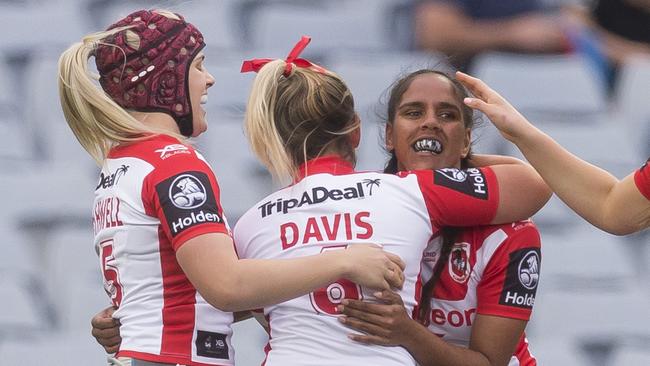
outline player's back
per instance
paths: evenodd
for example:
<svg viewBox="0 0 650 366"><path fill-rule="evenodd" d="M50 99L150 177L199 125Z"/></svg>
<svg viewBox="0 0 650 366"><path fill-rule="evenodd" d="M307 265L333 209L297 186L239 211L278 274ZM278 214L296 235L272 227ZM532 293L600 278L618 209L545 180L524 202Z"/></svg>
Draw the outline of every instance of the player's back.
<svg viewBox="0 0 650 366"><path fill-rule="evenodd" d="M308 176L296 184L268 196L244 215L235 227L235 240L240 258L290 258L317 254L327 250L343 250L348 244L375 243L383 245L384 249L400 256L406 262L404 287L400 292L409 313L415 304L415 290L422 252L434 231L415 174L404 177L377 173L353 173L344 175L318 174ZM344 298L373 300L372 290L359 287L350 281L342 280L316 292L264 309L270 324L270 349L266 365L358 365L362 364L383 365L406 365L415 363L407 351L400 347L360 346L347 339L350 330L337 321L335 307Z"/></svg>

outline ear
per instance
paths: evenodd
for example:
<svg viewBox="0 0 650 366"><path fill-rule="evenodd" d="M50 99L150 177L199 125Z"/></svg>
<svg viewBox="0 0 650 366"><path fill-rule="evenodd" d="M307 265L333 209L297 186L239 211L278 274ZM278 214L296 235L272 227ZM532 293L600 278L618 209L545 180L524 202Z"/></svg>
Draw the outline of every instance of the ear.
<svg viewBox="0 0 650 366"><path fill-rule="evenodd" d="M465 134L463 142L463 147L461 151L461 156L462 158L466 158L469 153L471 145L471 131L470 127L465 129Z"/></svg>
<svg viewBox="0 0 650 366"><path fill-rule="evenodd" d="M392 124L388 123L386 123L385 134L385 142L386 148L389 152L394 150L393 137L393 128Z"/></svg>
<svg viewBox="0 0 650 366"><path fill-rule="evenodd" d="M357 149L360 143L361 135L361 122L359 117L356 113L355 116L353 120L353 123L357 124L357 126L359 126L349 133L349 137L351 146L355 149Z"/></svg>

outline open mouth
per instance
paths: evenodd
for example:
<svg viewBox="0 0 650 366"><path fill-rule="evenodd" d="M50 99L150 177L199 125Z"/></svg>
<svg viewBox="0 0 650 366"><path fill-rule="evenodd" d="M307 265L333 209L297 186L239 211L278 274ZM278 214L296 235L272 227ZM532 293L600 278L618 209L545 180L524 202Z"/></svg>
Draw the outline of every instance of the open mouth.
<svg viewBox="0 0 650 366"><path fill-rule="evenodd" d="M416 141L413 145L413 149L417 152L427 152L433 154L439 154L443 151L442 144L439 140L431 138L423 138Z"/></svg>

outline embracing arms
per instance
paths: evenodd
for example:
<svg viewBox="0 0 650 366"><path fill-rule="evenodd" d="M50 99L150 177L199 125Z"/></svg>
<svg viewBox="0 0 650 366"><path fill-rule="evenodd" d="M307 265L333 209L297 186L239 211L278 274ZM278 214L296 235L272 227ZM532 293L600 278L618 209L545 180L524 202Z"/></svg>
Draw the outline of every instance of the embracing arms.
<svg viewBox="0 0 650 366"><path fill-rule="evenodd" d="M477 314L473 322L469 348L459 347L448 342L408 316L399 295L391 291L385 291L376 294L383 304L374 304L353 300L343 300L343 305L340 309L345 315L339 318L341 322L354 329L366 333L349 335L351 339L360 343L393 346L400 345L407 349L421 366L503 366L507 365L528 322L521 320Z"/></svg>
<svg viewBox="0 0 650 366"><path fill-rule="evenodd" d="M223 311L235 311L259 308L285 301L305 294L342 278L346 278L363 286L378 289L386 289L391 287L402 287L404 262L397 256L384 251L379 246L359 245L351 246L345 250L326 252L318 255L289 259L264 260L260 259L238 259L231 239L227 234L202 234L189 240L177 250L177 260L188 278L206 300L212 305Z"/></svg>

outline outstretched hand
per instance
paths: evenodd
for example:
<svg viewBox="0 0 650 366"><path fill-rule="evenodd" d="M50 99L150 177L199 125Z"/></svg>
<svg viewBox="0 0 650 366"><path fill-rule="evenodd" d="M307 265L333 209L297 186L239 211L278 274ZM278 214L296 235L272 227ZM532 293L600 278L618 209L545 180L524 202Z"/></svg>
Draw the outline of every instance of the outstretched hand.
<svg viewBox="0 0 650 366"><path fill-rule="evenodd" d="M345 325L364 334L350 334L349 338L360 343L381 345L388 346L396 346L403 345L407 340L410 335L412 327L418 324L409 317L399 294L389 290L374 295L383 303L375 304L356 300L344 299L338 309L343 315L338 318Z"/></svg>
<svg viewBox="0 0 650 366"><path fill-rule="evenodd" d="M474 95L474 98L469 97L464 99L464 103L468 106L484 113L499 130L504 137L510 141L516 143L518 139L527 133L535 129L535 127L505 99L481 80L461 72L456 72L456 78L460 82Z"/></svg>

